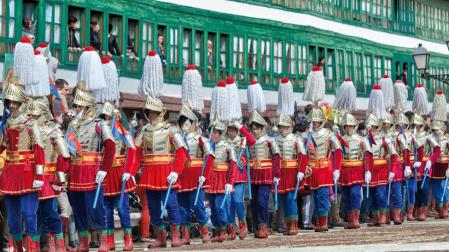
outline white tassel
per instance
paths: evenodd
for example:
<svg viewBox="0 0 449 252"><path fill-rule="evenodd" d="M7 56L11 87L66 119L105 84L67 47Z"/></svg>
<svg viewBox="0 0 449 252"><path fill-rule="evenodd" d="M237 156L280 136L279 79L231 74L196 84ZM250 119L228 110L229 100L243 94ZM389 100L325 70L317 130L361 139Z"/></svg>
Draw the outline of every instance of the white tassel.
<svg viewBox="0 0 449 252"><path fill-rule="evenodd" d="M443 91L442 90L438 90L435 95L434 100L432 105L431 118L433 120L443 121L443 122L447 121L447 103L445 95Z"/></svg>
<svg viewBox="0 0 449 252"><path fill-rule="evenodd" d="M367 116L372 113L378 117L378 119L383 119L385 118L387 113L384 100L383 97L382 91L380 85L374 85L372 89L370 94L367 112Z"/></svg>
<svg viewBox="0 0 449 252"><path fill-rule="evenodd" d="M320 68L321 67L315 66L312 70L308 75L306 82L305 87L303 98L304 101L310 101L314 103L316 103L324 99L325 95L325 81L323 73Z"/></svg>
<svg viewBox="0 0 449 252"><path fill-rule="evenodd" d="M428 98L427 93L424 87L419 83L415 89L414 92L413 97L412 108L414 112L423 115L429 114L428 102Z"/></svg>
<svg viewBox="0 0 449 252"><path fill-rule="evenodd" d="M293 95L293 87L290 81L286 78L282 78L281 83L279 86L278 91L278 102L277 113L278 115L282 115L293 116L295 108L294 102L295 103Z"/></svg>
<svg viewBox="0 0 449 252"><path fill-rule="evenodd" d="M348 112L355 110L356 106L356 102L357 96L356 89L351 79L347 78L341 85L336 94L335 100L333 106L335 109L344 110Z"/></svg>
<svg viewBox="0 0 449 252"><path fill-rule="evenodd" d="M394 91L393 82L389 75L385 75L380 79L379 83L382 89L382 91L385 103L387 110L391 110L395 105Z"/></svg>
<svg viewBox="0 0 449 252"><path fill-rule="evenodd" d="M50 88L48 70L46 59L44 56L39 54L34 56L33 65L33 72L34 80L32 85L25 85L25 91L26 95L33 97L39 97L46 96L50 95Z"/></svg>
<svg viewBox="0 0 449 252"><path fill-rule="evenodd" d="M226 87L226 83L223 81L219 81L216 87L213 88L211 101L210 120L213 121L217 120L222 121L229 121L233 118L230 117L230 106L229 102L228 91Z"/></svg>
<svg viewBox="0 0 449 252"><path fill-rule="evenodd" d="M228 92L229 111L229 116L230 120L241 120L242 116L242 112L240 98L238 88L234 81L233 77L228 77L226 80L226 88Z"/></svg>
<svg viewBox="0 0 449 252"><path fill-rule="evenodd" d="M59 61L54 57L52 57L51 51L48 44L44 43L42 43L35 49L38 50L48 61L48 71L49 76L52 81L55 81L55 77Z"/></svg>
<svg viewBox="0 0 449 252"><path fill-rule="evenodd" d="M394 85L394 98L395 108L403 112L406 110L407 99L408 93L407 88L401 81L397 81Z"/></svg>
<svg viewBox="0 0 449 252"><path fill-rule="evenodd" d="M85 51L81 55L79 61L77 75L77 82L81 81L85 81L88 90L98 90L106 88L106 83L104 78L104 74L102 65L101 60L98 54L94 49L90 47L86 47Z"/></svg>
<svg viewBox="0 0 449 252"><path fill-rule="evenodd" d="M156 98L160 96L161 91L163 87L163 75L162 64L160 58L155 51L150 51L149 56L147 56L144 64L143 71L138 91L139 94Z"/></svg>
<svg viewBox="0 0 449 252"><path fill-rule="evenodd" d="M118 101L120 97L119 86L118 87L119 82L117 73L117 69L115 64L113 61L109 61L109 62L102 64L104 73L104 76L107 86L105 89L98 90L94 90L93 93L96 99L97 103L101 103Z"/></svg>
<svg viewBox="0 0 449 252"><path fill-rule="evenodd" d="M182 81L182 103L188 105L191 109L201 111L204 107L204 103L199 91L202 87L202 79L200 74L198 70L191 64L184 73Z"/></svg>
<svg viewBox="0 0 449 252"><path fill-rule="evenodd" d="M34 49L30 43L28 38L22 38L21 41L16 43L14 51L14 63L13 67L14 71L14 75L20 77L20 83L25 86L33 84L33 71L34 57L35 57L34 53Z"/></svg>
<svg viewBox="0 0 449 252"><path fill-rule="evenodd" d="M248 87L247 91L248 109L249 113L252 113L253 111L257 111L263 114L266 110L266 103L263 90L260 84L256 81L252 81Z"/></svg>

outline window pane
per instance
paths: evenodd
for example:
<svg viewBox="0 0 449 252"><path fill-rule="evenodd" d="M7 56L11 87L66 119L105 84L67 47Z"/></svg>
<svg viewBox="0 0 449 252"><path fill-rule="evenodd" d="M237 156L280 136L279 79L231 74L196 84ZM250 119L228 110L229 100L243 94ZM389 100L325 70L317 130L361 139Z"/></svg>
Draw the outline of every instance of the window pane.
<svg viewBox="0 0 449 252"><path fill-rule="evenodd" d="M0 16L5 16L6 14L6 0L0 0Z"/></svg>
<svg viewBox="0 0 449 252"><path fill-rule="evenodd" d="M49 43L52 41L50 41L51 31L51 24L46 24L45 27L45 41Z"/></svg>
<svg viewBox="0 0 449 252"><path fill-rule="evenodd" d="M221 67L227 67L227 57L228 40L228 36L222 35L221 34L220 43L220 63Z"/></svg>
<svg viewBox="0 0 449 252"><path fill-rule="evenodd" d="M191 31L186 29L184 29L183 34L183 43L182 60L182 64L185 65L190 64L190 56L189 58L190 52L190 41Z"/></svg>
<svg viewBox="0 0 449 252"><path fill-rule="evenodd" d="M173 63L178 63L178 47L177 49L178 41L178 31L177 29L171 28L170 31L170 62Z"/></svg>
<svg viewBox="0 0 449 252"><path fill-rule="evenodd" d="M9 16L11 17L15 17L15 0L9 0Z"/></svg>
<svg viewBox="0 0 449 252"><path fill-rule="evenodd" d="M55 23L60 24L61 9L60 5L56 4L54 6L55 9L54 14L55 14L54 21Z"/></svg>
<svg viewBox="0 0 449 252"><path fill-rule="evenodd" d="M54 25L54 41L52 41L56 44L59 44L60 42L60 25Z"/></svg>
<svg viewBox="0 0 449 252"><path fill-rule="evenodd" d="M203 66L202 61L203 63L203 60L201 56L201 52L203 47L203 32L197 31L195 35L195 65L198 66Z"/></svg>
<svg viewBox="0 0 449 252"><path fill-rule="evenodd" d="M6 37L6 18L0 18L0 36L4 37L5 35Z"/></svg>
<svg viewBox="0 0 449 252"><path fill-rule="evenodd" d="M14 34L15 20L13 19L9 19L9 32L8 36L9 35L8 37L10 38L14 38Z"/></svg>
<svg viewBox="0 0 449 252"><path fill-rule="evenodd" d="M45 19L46 22L52 22L52 16L53 12L52 14L53 9L52 5L47 4L46 6Z"/></svg>

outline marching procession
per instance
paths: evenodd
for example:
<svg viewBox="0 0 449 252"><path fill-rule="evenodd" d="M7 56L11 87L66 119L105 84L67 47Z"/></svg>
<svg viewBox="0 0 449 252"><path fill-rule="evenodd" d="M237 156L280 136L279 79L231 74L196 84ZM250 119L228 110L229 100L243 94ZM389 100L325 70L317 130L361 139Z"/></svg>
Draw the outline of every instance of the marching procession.
<svg viewBox="0 0 449 252"><path fill-rule="evenodd" d="M184 71L182 81L182 107L174 121L168 118L167 108L160 98L163 85L163 61L155 50L149 51L144 63L138 93L146 98L143 110L144 123L139 124L134 117L126 127L122 122L127 115L120 113L117 68L109 56L101 56L93 46L84 47L79 60L76 86L68 106L56 85L55 74L57 64L45 43L34 49L29 38L24 37L15 45L13 66L3 84L4 110L1 121L1 152L6 156L0 179L0 195L6 211L1 212L2 223L7 223L8 241L4 248L14 251L89 251L92 230L99 234L99 252L116 250L114 212L118 213L124 241L123 251L134 250L130 204L130 195L140 189L150 212L153 238L148 245L148 249L185 246L191 243L191 226L197 222L202 243L222 242L248 238L252 232L257 239L266 239L270 234L272 209L282 212L284 235L297 236L300 229L312 229L316 232L327 232L330 227L329 219L343 217L344 229L359 229L364 221L368 229L391 224L400 225L405 221L426 221L434 203L438 219L448 219L449 194L448 190L449 164L446 97L443 91L437 91L430 110L426 89L419 83L413 92L412 111L406 111L408 87L400 80L393 82L389 75L384 75L377 84L372 85L366 115L356 114L356 88L349 77L339 86L332 106L325 99L325 80L321 66L314 66L308 75L302 99L310 104L304 110L304 120L296 120L297 107L292 84L288 78L281 78L278 87L277 119L265 117L267 107L261 85L254 79L247 88L249 118L244 118L237 82L231 77L218 81L213 89L208 116L199 91L202 87L201 74L195 65L189 65ZM75 247L70 246L67 239L69 219L60 208L65 204L72 209L78 240ZM307 201L314 206L303 213L299 200ZM57 115L56 110L69 111L64 118ZM40 243L45 236L45 245Z"/></svg>

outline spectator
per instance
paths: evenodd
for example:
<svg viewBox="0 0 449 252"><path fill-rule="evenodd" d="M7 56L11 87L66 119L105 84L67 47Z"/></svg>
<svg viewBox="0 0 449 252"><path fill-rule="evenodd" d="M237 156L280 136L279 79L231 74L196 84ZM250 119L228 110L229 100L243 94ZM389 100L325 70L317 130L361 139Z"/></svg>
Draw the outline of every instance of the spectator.
<svg viewBox="0 0 449 252"><path fill-rule="evenodd" d="M408 65L407 63L403 63L402 72L402 74L398 75L397 78L398 79L402 81L407 88L408 86Z"/></svg>
<svg viewBox="0 0 449 252"><path fill-rule="evenodd" d="M97 51L101 51L101 39L99 31L100 31L100 27L97 19L96 18L92 18L90 24L91 24L90 31L90 45L94 47Z"/></svg>
<svg viewBox="0 0 449 252"><path fill-rule="evenodd" d="M134 52L134 47L132 46L128 46L127 51L127 57L131 60L139 61L139 59L135 53Z"/></svg>
<svg viewBox="0 0 449 252"><path fill-rule="evenodd" d="M213 55L213 42L209 39L207 42L207 47L208 63L208 69L211 70L213 66L213 60L214 62Z"/></svg>
<svg viewBox="0 0 449 252"><path fill-rule="evenodd" d="M158 36L158 40L157 53L159 56L161 60L162 64L166 64L165 52L164 45L164 38L160 33Z"/></svg>
<svg viewBox="0 0 449 252"><path fill-rule="evenodd" d="M22 21L22 36L30 38L31 44L34 44L35 40L35 35L34 37L35 29L35 25L30 18L24 18Z"/></svg>
<svg viewBox="0 0 449 252"><path fill-rule="evenodd" d="M59 123L62 124L63 118L68 112L68 106L66 98L66 96L69 92L69 84L63 79L57 79L55 82L56 89L59 95L59 97L54 96L53 103L53 112L54 116Z"/></svg>
<svg viewBox="0 0 449 252"><path fill-rule="evenodd" d="M112 34L113 26L112 24L109 24L108 29L108 50L110 54L115 55L120 55L121 53L118 45L117 36Z"/></svg>
<svg viewBox="0 0 449 252"><path fill-rule="evenodd" d="M71 49L80 49L80 45L76 37L76 30L78 27L78 20L77 18L73 16L69 16L68 20L69 32L68 48Z"/></svg>

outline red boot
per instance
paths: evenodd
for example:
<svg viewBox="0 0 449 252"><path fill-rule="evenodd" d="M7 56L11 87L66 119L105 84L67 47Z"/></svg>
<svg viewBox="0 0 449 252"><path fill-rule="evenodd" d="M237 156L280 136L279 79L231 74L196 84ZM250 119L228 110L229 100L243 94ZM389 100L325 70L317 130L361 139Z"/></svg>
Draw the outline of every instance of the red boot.
<svg viewBox="0 0 449 252"><path fill-rule="evenodd" d="M236 229L232 224L228 224L227 230L228 236L228 240L235 240L236 238Z"/></svg>
<svg viewBox="0 0 449 252"><path fill-rule="evenodd" d="M426 221L426 217L427 218L425 214L425 207L418 207L417 210L417 216L416 220L419 221Z"/></svg>
<svg viewBox="0 0 449 252"><path fill-rule="evenodd" d="M219 242L220 231L218 227L216 227L213 231L213 235L212 242Z"/></svg>
<svg viewBox="0 0 449 252"><path fill-rule="evenodd" d="M379 223L380 221L380 214L373 214L373 222L367 224L368 227L378 227L382 225Z"/></svg>
<svg viewBox="0 0 449 252"><path fill-rule="evenodd" d="M63 234L61 233L62 234L57 235L59 234L54 235L55 242L56 248L56 252L66 252L65 244Z"/></svg>
<svg viewBox="0 0 449 252"><path fill-rule="evenodd" d="M442 209L442 218L440 219L447 219L449 216L448 209L449 211L449 203L444 203Z"/></svg>
<svg viewBox="0 0 449 252"><path fill-rule="evenodd" d="M159 228L157 227L153 227L155 235L156 233L156 237L155 241L150 243L147 247L151 249L152 248L163 248L167 247L166 237L167 235L165 230L164 227Z"/></svg>
<svg viewBox="0 0 449 252"><path fill-rule="evenodd" d="M247 223L243 221L240 221L239 219L239 239L243 240L244 239L247 237L248 232Z"/></svg>
<svg viewBox="0 0 449 252"><path fill-rule="evenodd" d="M290 227L288 233L288 235L297 235L299 231L298 229L297 220L295 219L291 219L290 222Z"/></svg>
<svg viewBox="0 0 449 252"><path fill-rule="evenodd" d="M315 229L315 232L323 232L328 231L328 220L327 216L320 216L319 219L319 225L317 229Z"/></svg>
<svg viewBox="0 0 449 252"><path fill-rule="evenodd" d="M283 235L288 235L288 232L290 228L290 220L288 219L284 219L284 230Z"/></svg>
<svg viewBox="0 0 449 252"><path fill-rule="evenodd" d="M123 251L133 251L133 246L132 235L129 233L125 231L124 238L124 246Z"/></svg>
<svg viewBox="0 0 449 252"><path fill-rule="evenodd" d="M351 212L347 213L346 217L347 215L348 224L343 228L346 229L352 229L356 228L354 226L353 219L354 221L354 213L352 210Z"/></svg>
<svg viewBox="0 0 449 252"><path fill-rule="evenodd" d="M16 252L23 252L23 241L21 240L17 241L13 241L13 251Z"/></svg>
<svg viewBox="0 0 449 252"><path fill-rule="evenodd" d="M264 239L268 238L268 230L265 224L259 224L257 235L257 236L254 237L256 238Z"/></svg>
<svg viewBox="0 0 449 252"><path fill-rule="evenodd" d="M400 225L402 224L401 217L401 209L394 209L393 216L394 224L396 225Z"/></svg>
<svg viewBox="0 0 449 252"><path fill-rule="evenodd" d="M78 248L77 251L82 252L89 252L89 239L87 234L80 234L83 232L80 232L78 236L79 237L79 241L80 243Z"/></svg>
<svg viewBox="0 0 449 252"><path fill-rule="evenodd" d="M218 242L219 240L219 242L223 242L228 240L228 234L226 228L221 228L219 232Z"/></svg>
<svg viewBox="0 0 449 252"><path fill-rule="evenodd" d="M390 225L391 223L391 213L389 209L388 208L384 214L385 214L385 223L386 225Z"/></svg>
<svg viewBox="0 0 449 252"><path fill-rule="evenodd" d="M182 239L182 243L185 245L190 245L190 229L188 225L181 225L181 231Z"/></svg>
<svg viewBox="0 0 449 252"><path fill-rule="evenodd" d="M39 240L35 241L33 241L29 235L27 236L26 237L25 243L26 251L29 252L39 252L40 250L40 244Z"/></svg>
<svg viewBox="0 0 449 252"><path fill-rule="evenodd" d="M100 245L98 251L99 252L107 252L109 251L108 236L107 231L99 230L98 231L100 234Z"/></svg>
<svg viewBox="0 0 449 252"><path fill-rule="evenodd" d="M361 226L359 222L360 214L359 210L357 209L355 210L354 211L353 222L355 229L359 229Z"/></svg>
<svg viewBox="0 0 449 252"><path fill-rule="evenodd" d="M107 235L107 245L110 251L114 251L115 249L115 243L114 230L112 229L113 230L108 230Z"/></svg>
<svg viewBox="0 0 449 252"><path fill-rule="evenodd" d="M177 226L177 224L172 224L170 232L171 246L172 247L179 247L183 245L183 244L180 237L180 232Z"/></svg>
<svg viewBox="0 0 449 252"><path fill-rule="evenodd" d="M414 216L413 217L414 205L410 204L410 205L407 209L407 220L410 221L414 221L416 220Z"/></svg>
<svg viewBox="0 0 449 252"><path fill-rule="evenodd" d="M55 238L52 234L48 233L47 236L47 244L48 250L46 251L51 252L56 252L56 247Z"/></svg>
<svg viewBox="0 0 449 252"><path fill-rule="evenodd" d="M210 243L211 241L211 239L209 234L209 230L207 226L208 225L200 224L200 231L203 244Z"/></svg>

